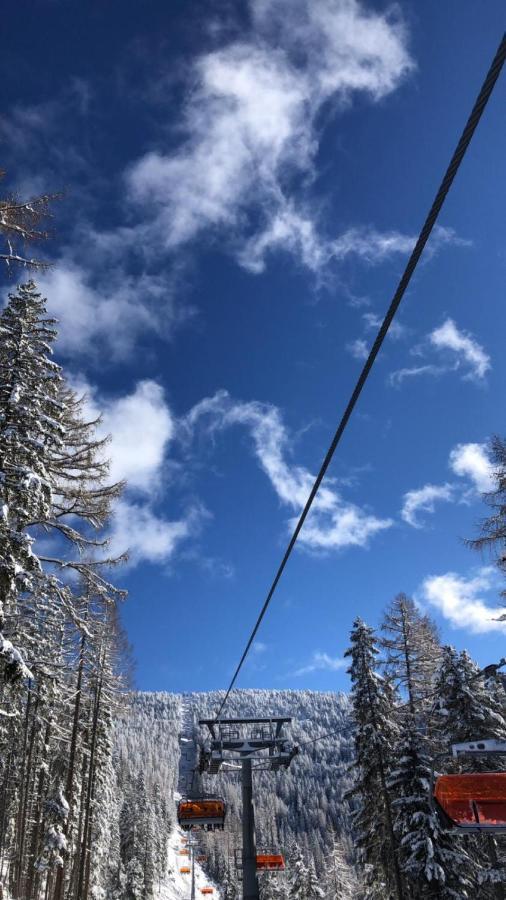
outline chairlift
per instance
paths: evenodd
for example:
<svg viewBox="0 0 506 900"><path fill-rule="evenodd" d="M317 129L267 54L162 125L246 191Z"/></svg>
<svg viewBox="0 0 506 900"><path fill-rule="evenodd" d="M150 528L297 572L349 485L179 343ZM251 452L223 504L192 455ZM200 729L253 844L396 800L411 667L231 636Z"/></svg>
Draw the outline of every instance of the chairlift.
<svg viewBox="0 0 506 900"><path fill-rule="evenodd" d="M207 856L204 854L200 854L196 856L196 861L200 863L206 862L207 860Z"/></svg>
<svg viewBox="0 0 506 900"><path fill-rule="evenodd" d="M444 826L449 829L471 833L487 832L506 833L506 771L492 772L478 772L435 775L434 768L437 761L446 754L440 754L433 762L431 778L430 800L432 809L437 812ZM488 757L506 754L506 741L488 740L470 742L452 745L452 758L464 756Z"/></svg>
<svg viewBox="0 0 506 900"><path fill-rule="evenodd" d="M191 870L190 867L185 866L180 868L180 873L183 874L190 874Z"/></svg>
<svg viewBox="0 0 506 900"><path fill-rule="evenodd" d="M177 815L178 823L182 829L187 831L196 827L205 829L209 831L219 830L223 830L226 813L226 805L224 799L213 796L193 799L180 800L178 804Z"/></svg>
<svg viewBox="0 0 506 900"><path fill-rule="evenodd" d="M203 887L200 889L202 894L205 895L213 894L214 893L214 889L210 887Z"/></svg>
<svg viewBox="0 0 506 900"><path fill-rule="evenodd" d="M189 854L189 853L188 849L184 848L183 848L179 850L179 855L182 856L188 856Z"/></svg>
<svg viewBox="0 0 506 900"><path fill-rule="evenodd" d="M256 867L257 871L285 871L285 861L283 855L278 853L259 853L256 858Z"/></svg>

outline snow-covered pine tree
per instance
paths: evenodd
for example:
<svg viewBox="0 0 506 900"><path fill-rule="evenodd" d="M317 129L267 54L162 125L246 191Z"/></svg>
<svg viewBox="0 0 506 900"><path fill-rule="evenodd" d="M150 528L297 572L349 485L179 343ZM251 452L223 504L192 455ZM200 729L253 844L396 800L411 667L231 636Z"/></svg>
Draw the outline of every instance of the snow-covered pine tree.
<svg viewBox="0 0 506 900"><path fill-rule="evenodd" d="M492 510L492 514L481 522L481 535L477 538L468 542L472 548L480 551L489 550L495 558L496 563L501 572L506 576L506 440L496 435L492 440L490 446L490 455L493 467L493 476L495 483L494 489L483 495L483 499Z"/></svg>
<svg viewBox="0 0 506 900"><path fill-rule="evenodd" d="M297 843L294 843L290 851L289 900L307 900L308 867L301 850Z"/></svg>
<svg viewBox="0 0 506 900"><path fill-rule="evenodd" d="M9 860L8 880L13 896L38 900L41 892L53 900L62 900L67 889L75 894L75 878L81 900L101 888L93 879L105 877L102 866L91 868L89 852L84 870L79 855L66 854L66 831L74 821L76 841L68 846L88 849L99 822L92 819L90 804L109 767L112 752L110 695L117 689L117 660L98 651L104 644L83 621L75 584L57 575L72 568L80 575L86 596L93 596L93 621L113 637L116 623L108 617L121 593L103 577L102 567L112 561L92 558L86 548L96 549L103 541L91 532L105 524L113 500L118 496L122 486L106 484L107 462L104 456L104 441L94 438L95 424L84 421L81 404L64 383L60 369L51 359L51 346L55 337L55 323L46 315L45 304L31 281L12 294L0 317L0 503L0 597L3 633L0 639L0 694L5 708L0 731L0 859ZM79 824L72 819L73 808L55 832L54 822L47 825L48 784L77 785L77 771L82 782L76 795ZM53 532L67 549L57 548L54 556L37 558L32 545L39 530ZM90 666L83 676L78 650L85 635ZM48 837L58 841L58 853L49 851ZM95 834L102 846L108 828ZM28 691L19 681L30 676ZM92 669L101 658L101 672ZM36 858L46 863L33 869ZM80 700L83 689L87 691L84 704ZM87 748L82 737L91 736Z"/></svg>
<svg viewBox="0 0 506 900"><path fill-rule="evenodd" d="M457 652L453 647L445 645L435 687L435 697L433 707L433 732L441 752L449 752L451 744L487 738L506 740L505 698L504 691L494 678L488 679L479 676L479 669L466 651ZM504 898L506 883L506 868L497 858L497 845L492 836L468 837L466 845L474 862L476 882L482 898ZM463 758L459 763L459 769L471 771L502 768L502 760L495 763L490 758L467 761Z"/></svg>
<svg viewBox="0 0 506 900"><path fill-rule="evenodd" d="M405 900L406 896L398 860L398 844L393 825L392 800L387 783L397 740L397 726L394 718L396 703L395 695L390 683L374 670L379 652L373 630L357 617L351 633L351 645L345 655L351 658L350 673L352 684L351 694L355 725L355 761L354 765L355 785L350 793L358 802L358 807L352 812L360 865L367 866L368 897L382 896ZM387 885L386 889L377 885Z"/></svg>
<svg viewBox="0 0 506 900"><path fill-rule="evenodd" d="M356 900L361 894L358 878L355 868L349 861L350 851L340 836L334 833L332 847L325 860L325 900Z"/></svg>
<svg viewBox="0 0 506 900"><path fill-rule="evenodd" d="M39 563L32 551L32 539L26 531L33 521L45 521L50 515L52 495L47 468L47 450L57 450L63 440L62 412L58 397L61 378L59 367L50 359L50 346L56 336L54 320L47 318L44 302L36 292L33 281L19 287L17 294L10 294L8 303L0 317L0 510L0 614L7 633L0 637L0 656L4 661L4 676L24 675L22 656L9 639L16 616L18 593L35 589L41 594L41 575Z"/></svg>
<svg viewBox="0 0 506 900"><path fill-rule="evenodd" d="M317 875L315 866L313 861L311 861L308 867L307 890L306 896L308 900L319 900L324 897L324 891L321 885L321 880Z"/></svg>
<svg viewBox="0 0 506 900"><path fill-rule="evenodd" d="M221 892L223 900L239 900L239 890L235 873L228 865L221 885Z"/></svg>
<svg viewBox="0 0 506 900"><path fill-rule="evenodd" d="M421 614L410 597L401 592L395 598L386 611L382 625L382 630L385 634L380 643L386 654L384 662L386 672L406 696L408 709L412 719L416 719L431 693L434 674L437 668L440 655L440 646L435 625L427 616Z"/></svg>
<svg viewBox="0 0 506 900"><path fill-rule="evenodd" d="M466 842L443 830L436 814L431 811L429 801L431 758L427 740L421 733L419 720L409 715L403 718L399 739L396 768L390 775L388 783L393 795L394 827L399 841L399 860L405 879L408 896L416 900L431 900L436 897L442 900L460 900L472 896L473 882L473 865L466 849Z"/></svg>

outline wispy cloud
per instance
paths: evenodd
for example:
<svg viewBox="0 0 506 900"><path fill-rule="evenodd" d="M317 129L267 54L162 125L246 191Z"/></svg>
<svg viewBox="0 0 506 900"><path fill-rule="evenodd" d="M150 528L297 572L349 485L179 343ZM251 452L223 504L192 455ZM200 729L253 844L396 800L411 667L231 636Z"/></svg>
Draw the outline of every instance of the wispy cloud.
<svg viewBox="0 0 506 900"><path fill-rule="evenodd" d="M346 347L347 350L355 359L363 361L367 359L369 351L368 345L365 340L359 338L347 344Z"/></svg>
<svg viewBox="0 0 506 900"><path fill-rule="evenodd" d="M348 663L346 660L339 657L332 657L325 653L317 651L313 653L312 661L308 664L294 671L293 676L299 677L319 670L338 671L346 667Z"/></svg>
<svg viewBox="0 0 506 900"><path fill-rule="evenodd" d="M422 528L423 524L418 517L420 513L434 513L435 509L435 503L438 501L449 501L453 499L454 493L454 487L450 484L439 485L427 484L421 488L408 491L404 496L401 516L404 521L415 528Z"/></svg>
<svg viewBox="0 0 506 900"><path fill-rule="evenodd" d="M306 502L314 477L307 468L287 462L292 450L288 432L276 407L256 402L243 403L233 400L227 392L222 391L198 403L181 422L181 437L192 437L196 428L204 428L209 435L234 426L245 426L251 434L255 454L262 469L269 479L281 502L298 515ZM330 482L321 487L299 539L301 545L314 550L337 550L352 546L366 546L373 536L393 525L392 520L379 518L355 504L346 501ZM288 529L294 528L296 518L289 518Z"/></svg>
<svg viewBox="0 0 506 900"><path fill-rule="evenodd" d="M382 317L372 312L366 312L362 316L365 326L368 331L378 331L383 321ZM394 340L398 340L405 336L407 332L406 326L394 319L391 324L388 331L388 336Z"/></svg>
<svg viewBox="0 0 506 900"><path fill-rule="evenodd" d="M496 621L506 613L506 608L493 606L485 599L495 587L497 591L497 581L495 571L492 567L484 567L474 576L466 578L453 572L426 578L422 585L420 592L421 599L435 608L454 628L464 628L474 633L498 632L506 634L506 621Z"/></svg>
<svg viewBox="0 0 506 900"><path fill-rule="evenodd" d="M459 372L464 380L483 381L487 372L491 367L490 357L484 349L472 335L459 329L454 321L448 318L443 324L432 331L423 342L411 351L415 355L422 358L436 354L436 361L405 367L390 373L388 380L391 385L399 387L405 379L426 375L437 377L450 372Z"/></svg>
<svg viewBox="0 0 506 900"><path fill-rule="evenodd" d="M374 103L395 90L414 66L408 50L405 28L397 16L369 11L356 0L250 0L251 30L222 48L200 56L193 65L193 90L189 92L183 117L186 139L176 152L150 151L129 168L127 183L132 201L154 212L153 233L169 248L177 247L209 229L234 230L238 258L250 271L262 271L267 252L281 248L297 255L302 264L316 270L331 257L343 258L351 252L364 256L389 255L398 236L361 236L352 232L332 242L319 239L314 216L305 205L289 196L293 175L311 175L318 146L317 114L331 98L348 104L359 93ZM248 212L255 210L261 224L252 236Z"/></svg>
<svg viewBox="0 0 506 900"><path fill-rule="evenodd" d="M457 445L450 453L449 466L456 475L470 478L477 492L484 493L491 491L494 487L493 468L491 461L488 456L485 444L471 443Z"/></svg>
<svg viewBox="0 0 506 900"><path fill-rule="evenodd" d="M400 387L403 381L407 379L423 375L428 375L436 377L448 371L445 367L429 364L402 368L390 373L388 377L389 383L393 386Z"/></svg>

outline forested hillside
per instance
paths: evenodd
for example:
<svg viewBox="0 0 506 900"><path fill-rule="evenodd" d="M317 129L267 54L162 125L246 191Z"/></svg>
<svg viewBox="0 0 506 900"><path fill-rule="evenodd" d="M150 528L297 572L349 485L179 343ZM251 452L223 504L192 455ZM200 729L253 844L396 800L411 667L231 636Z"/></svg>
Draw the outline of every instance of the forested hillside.
<svg viewBox="0 0 506 900"><path fill-rule="evenodd" d="M326 860L340 835L346 845L350 830L349 804L344 800L344 793L351 787L352 731L349 700L345 695L307 691L281 691L239 690L231 698L229 715L255 716L284 715L292 717L291 737L301 748L289 769L275 774L260 771L254 778L257 842L258 850L276 848L289 855L296 843L305 859L311 862L321 878L325 870ZM143 872L147 858L150 885L162 881L166 858L164 847L175 824L176 803L174 793L179 761L178 738L180 727L181 698L167 693L137 693L132 695L129 713L118 724L116 742L116 764L119 792L123 799L119 821L123 879L131 883L131 872ZM213 779L203 778L206 791L224 796L228 806L226 831L200 835L200 841L208 857L207 870L219 883L234 878L233 853L241 847L241 796L238 772L229 771ZM198 719L212 715L220 698L218 693L184 694L185 703L193 712L197 742L204 737L204 731L197 727ZM284 876L266 876L275 882L286 880ZM306 743L325 736L316 743Z"/></svg>

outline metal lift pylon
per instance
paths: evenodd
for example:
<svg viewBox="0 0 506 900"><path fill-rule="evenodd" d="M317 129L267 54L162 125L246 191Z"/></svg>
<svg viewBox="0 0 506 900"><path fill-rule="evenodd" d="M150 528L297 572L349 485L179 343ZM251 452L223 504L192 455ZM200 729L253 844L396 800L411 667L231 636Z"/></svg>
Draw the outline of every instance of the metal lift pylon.
<svg viewBox="0 0 506 900"><path fill-rule="evenodd" d="M283 717L261 718L209 719L200 720L199 725L208 727L211 737L205 744L200 757L199 768L202 773L217 774L226 762L237 762L241 763L242 797L243 804L242 815L243 834L242 861L243 900L259 900L259 886L257 872L255 828L252 773L253 769L252 762L256 760L262 770L279 771L280 768L287 768L298 751L298 747L290 745L283 733L284 726L291 723L291 718Z"/></svg>

